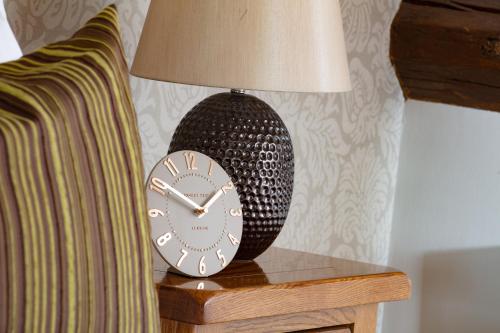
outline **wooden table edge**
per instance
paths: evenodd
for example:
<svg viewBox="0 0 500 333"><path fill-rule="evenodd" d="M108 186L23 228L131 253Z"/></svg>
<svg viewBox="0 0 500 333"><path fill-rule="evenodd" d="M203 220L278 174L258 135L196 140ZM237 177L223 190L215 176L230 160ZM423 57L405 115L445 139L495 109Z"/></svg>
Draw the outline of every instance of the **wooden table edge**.
<svg viewBox="0 0 500 333"><path fill-rule="evenodd" d="M297 282L214 291L202 290L183 289L170 286L158 286L158 290L160 302L160 314L162 318L198 325L212 324L237 320L251 319L260 317L338 308L403 300L409 299L411 292L411 281L405 272L395 271L391 272L345 277L338 277L313 281ZM176 307L168 306L162 306L162 302L169 300L181 300L188 305L194 312L188 313L175 311ZM317 295L308 299L301 299L301 295L307 291L307 295ZM253 304L252 309L245 309L244 303Z"/></svg>

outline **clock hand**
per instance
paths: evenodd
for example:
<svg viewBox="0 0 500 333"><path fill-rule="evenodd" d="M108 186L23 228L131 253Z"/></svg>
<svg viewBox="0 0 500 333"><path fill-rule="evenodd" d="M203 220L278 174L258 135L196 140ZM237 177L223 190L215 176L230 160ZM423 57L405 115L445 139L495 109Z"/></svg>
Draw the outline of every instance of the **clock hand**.
<svg viewBox="0 0 500 333"><path fill-rule="evenodd" d="M208 209L223 193L222 189L220 189L210 198L211 199L207 201L203 207L204 209Z"/></svg>
<svg viewBox="0 0 500 333"><path fill-rule="evenodd" d="M208 208L221 196L223 192L222 189L219 189L204 205L202 208L203 212L197 216L200 218L203 217L207 212L208 214Z"/></svg>
<svg viewBox="0 0 500 333"><path fill-rule="evenodd" d="M181 199L187 203L195 209L195 213L197 211L201 211L205 210L196 203L168 184L166 184L167 189Z"/></svg>

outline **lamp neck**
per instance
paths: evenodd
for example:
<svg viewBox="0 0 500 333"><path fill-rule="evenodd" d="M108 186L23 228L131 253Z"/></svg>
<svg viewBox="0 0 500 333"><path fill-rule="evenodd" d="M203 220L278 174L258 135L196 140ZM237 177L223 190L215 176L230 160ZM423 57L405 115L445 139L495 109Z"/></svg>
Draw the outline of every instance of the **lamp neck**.
<svg viewBox="0 0 500 333"><path fill-rule="evenodd" d="M243 89L231 89L231 93L233 94L237 94L241 95L245 94L245 90Z"/></svg>

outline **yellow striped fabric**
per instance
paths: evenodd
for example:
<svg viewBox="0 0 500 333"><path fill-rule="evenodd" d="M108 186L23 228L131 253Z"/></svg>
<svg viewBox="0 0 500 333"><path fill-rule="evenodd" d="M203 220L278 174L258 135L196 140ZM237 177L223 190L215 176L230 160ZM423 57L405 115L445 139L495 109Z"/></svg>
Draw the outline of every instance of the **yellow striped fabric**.
<svg viewBox="0 0 500 333"><path fill-rule="evenodd" d="M150 240L143 189L143 169L139 135L128 80L128 71L121 44L116 8L110 5L69 40L50 45L16 61L0 65L0 332L154 332L159 330L159 317L156 292L153 281Z"/></svg>

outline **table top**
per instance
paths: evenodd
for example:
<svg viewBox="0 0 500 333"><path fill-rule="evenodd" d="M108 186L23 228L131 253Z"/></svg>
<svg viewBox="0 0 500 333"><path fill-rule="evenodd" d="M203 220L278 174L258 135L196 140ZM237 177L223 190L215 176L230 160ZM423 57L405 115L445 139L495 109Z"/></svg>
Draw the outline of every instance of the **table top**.
<svg viewBox="0 0 500 333"><path fill-rule="evenodd" d="M208 278L190 278L168 272L168 266L155 263L155 279L159 295L160 313L162 317L194 324L206 324L299 312L312 311L408 299L410 294L410 281L406 274L392 268L336 258L283 249L271 248L254 261L234 261L223 271Z"/></svg>

